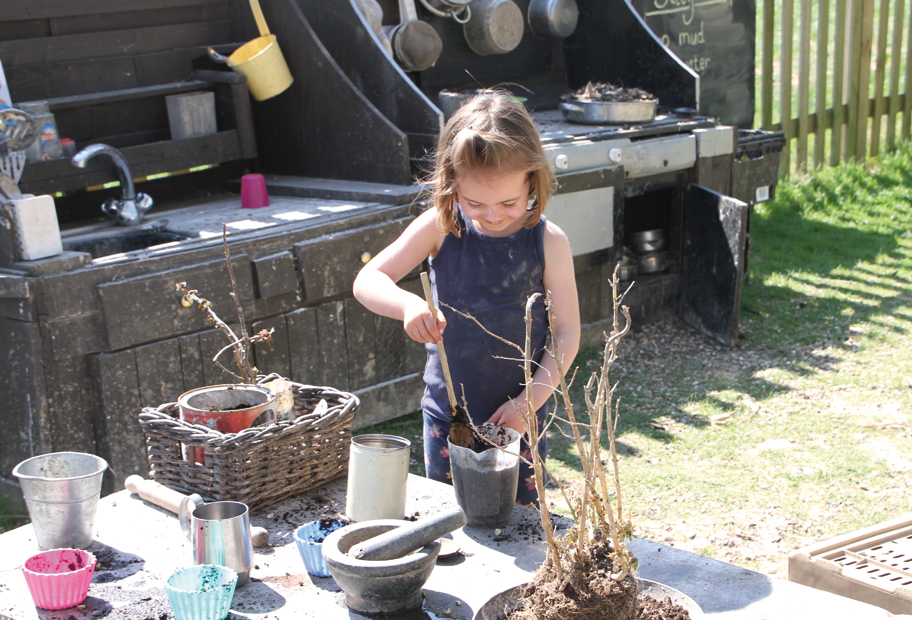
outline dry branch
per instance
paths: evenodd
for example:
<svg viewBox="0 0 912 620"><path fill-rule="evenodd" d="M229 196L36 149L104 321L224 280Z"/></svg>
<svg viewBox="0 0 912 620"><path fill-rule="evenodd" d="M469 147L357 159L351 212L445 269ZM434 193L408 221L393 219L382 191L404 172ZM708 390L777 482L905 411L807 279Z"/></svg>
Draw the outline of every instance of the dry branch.
<svg viewBox="0 0 912 620"><path fill-rule="evenodd" d="M256 383L257 370L250 361L250 353L254 343L265 342L271 346L274 329L262 330L253 336L248 336L242 308L240 303L237 284L230 258L226 227L223 224L223 244L232 290L230 295L234 301L239 320L242 336L240 337L216 314L208 300L200 296L197 289L188 289L185 282L176 283L176 290L182 294L181 304L186 307L196 304L201 313L205 315L208 322L224 334L230 343L218 351L213 358L214 363L240 383L251 384ZM232 351L239 374L234 373L223 365L218 359L227 349Z"/></svg>

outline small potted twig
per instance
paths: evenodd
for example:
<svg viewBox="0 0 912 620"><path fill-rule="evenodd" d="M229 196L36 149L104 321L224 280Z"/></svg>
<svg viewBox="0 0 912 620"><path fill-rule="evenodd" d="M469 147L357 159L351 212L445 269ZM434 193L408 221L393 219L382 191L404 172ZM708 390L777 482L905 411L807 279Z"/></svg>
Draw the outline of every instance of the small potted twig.
<svg viewBox="0 0 912 620"><path fill-rule="evenodd" d="M263 330L253 336L248 336L231 262L226 233L223 228L224 251L240 328L231 329L214 311L209 301L185 283L177 284L178 298L185 308L196 306L213 326L224 334L228 342L212 359L235 383L208 386L182 394L179 401L144 408L138 417L145 437L151 479L184 494L198 493L208 501L234 501L244 503L253 511L318 487L344 475L347 470L352 421L361 403L356 395L327 386L306 385L275 374L265 376L252 364L252 345L270 341L272 330ZM219 358L230 350L234 356L237 372L220 363ZM284 414L276 391L288 398ZM243 417L236 427L227 422Z"/></svg>
<svg viewBox="0 0 912 620"><path fill-rule="evenodd" d="M181 420L193 424L200 424L225 433L236 433L252 426L274 422L276 418L276 394L268 388L256 384L257 370L251 362L252 344L264 342L271 345L273 329L263 330L252 336L248 336L246 324L240 303L237 284L231 262L226 232L223 226L223 244L232 289L231 296L235 303L239 320L241 336L237 335L215 312L210 302L199 295L197 289L189 289L184 281L176 284L176 290L182 294L181 303L185 308L196 304L209 323L225 335L229 343L215 354L212 361L226 373L232 376L237 383L207 386L194 389L184 393L178 398ZM238 373L231 371L218 360L227 350L232 352ZM203 462L203 451L200 447L184 451L184 458L192 458L196 462Z"/></svg>

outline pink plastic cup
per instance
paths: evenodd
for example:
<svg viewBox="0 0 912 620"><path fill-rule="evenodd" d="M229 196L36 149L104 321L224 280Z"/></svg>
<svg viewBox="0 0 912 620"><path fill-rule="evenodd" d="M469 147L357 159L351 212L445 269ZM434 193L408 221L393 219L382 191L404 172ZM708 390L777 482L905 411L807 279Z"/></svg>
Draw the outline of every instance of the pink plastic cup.
<svg viewBox="0 0 912 620"><path fill-rule="evenodd" d="M265 180L262 174L247 174L242 177L241 196L241 200L242 208L251 209L264 207L270 204L265 182Z"/></svg>
<svg viewBox="0 0 912 620"><path fill-rule="evenodd" d="M23 564L22 571L33 600L37 607L48 610L60 610L76 606L86 599L96 564L96 557L87 551L76 549L52 549L33 556Z"/></svg>

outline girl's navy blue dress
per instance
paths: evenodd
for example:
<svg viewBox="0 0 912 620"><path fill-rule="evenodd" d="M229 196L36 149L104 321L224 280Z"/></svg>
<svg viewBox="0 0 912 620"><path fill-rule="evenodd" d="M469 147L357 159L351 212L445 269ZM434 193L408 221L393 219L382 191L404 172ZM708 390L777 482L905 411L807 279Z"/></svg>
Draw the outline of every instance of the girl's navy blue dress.
<svg viewBox="0 0 912 620"><path fill-rule="evenodd" d="M544 294L544 215L534 228L524 228L508 237L492 237L481 234L460 210L462 233L460 237L450 234L446 236L436 257L430 261L430 279L436 300L476 318L490 331L522 347L525 341L525 307L528 297L534 293ZM520 351L485 333L472 321L439 304L448 324L444 332L444 344L458 402L462 405L464 393L467 412L476 425L486 422L499 406L520 394L525 387ZM428 478L451 483L447 440L449 425L448 398L436 344L428 344L424 378L426 385L423 400L425 463ZM541 297L533 306L532 346L536 363L541 360L548 335L547 314ZM538 497L531 468L521 462L516 502L524 504L535 502ZM548 411L547 402L537 411L540 427ZM539 448L543 457L546 453L546 441L542 439ZM521 448L525 456L529 458L528 446L523 442Z"/></svg>

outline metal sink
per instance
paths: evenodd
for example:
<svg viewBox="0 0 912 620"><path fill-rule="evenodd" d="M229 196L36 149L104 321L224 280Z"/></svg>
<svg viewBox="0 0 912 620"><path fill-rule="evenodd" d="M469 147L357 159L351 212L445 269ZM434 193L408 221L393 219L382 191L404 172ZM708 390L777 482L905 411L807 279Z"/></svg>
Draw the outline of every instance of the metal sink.
<svg viewBox="0 0 912 620"><path fill-rule="evenodd" d="M187 235L159 229L143 229L125 230L121 228L111 228L98 231L63 238L62 243L65 250L89 253L93 259L139 250L154 249L160 246L188 239Z"/></svg>

